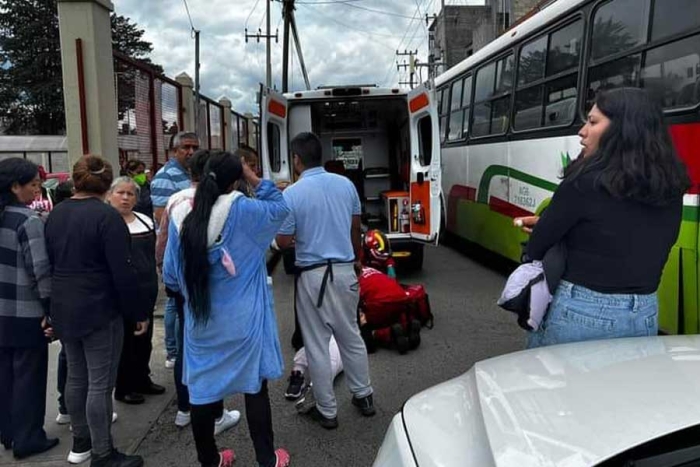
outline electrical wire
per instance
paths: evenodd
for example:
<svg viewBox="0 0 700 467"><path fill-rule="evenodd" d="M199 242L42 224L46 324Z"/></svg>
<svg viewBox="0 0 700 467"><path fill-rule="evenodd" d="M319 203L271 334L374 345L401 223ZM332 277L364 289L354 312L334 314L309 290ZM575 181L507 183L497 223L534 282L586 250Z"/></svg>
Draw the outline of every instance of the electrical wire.
<svg viewBox="0 0 700 467"><path fill-rule="evenodd" d="M191 33L193 33L197 30L196 29L193 24L192 17L191 17L189 8L187 2L187 0L183 0L183 1L191 27Z"/></svg>
<svg viewBox="0 0 700 467"><path fill-rule="evenodd" d="M318 15L325 17L326 19L346 28L352 30L366 34L381 37L386 37L393 38L397 37L396 35L379 33L372 32L354 27L341 22L331 17L309 7L305 5L302 5L306 8ZM394 49L384 44L378 43L391 50L395 50ZM299 4L298 2L294 4Z"/></svg>
<svg viewBox="0 0 700 467"><path fill-rule="evenodd" d="M344 6L380 14L397 17L409 19L413 19L413 16L404 15L396 13L380 10L365 7L349 3L342 2Z"/></svg>
<svg viewBox="0 0 700 467"><path fill-rule="evenodd" d="M312 5L335 4L345 4L362 1L363 0L326 0L324 1L317 1L313 2L309 1L296 1L295 4Z"/></svg>
<svg viewBox="0 0 700 467"><path fill-rule="evenodd" d="M245 22L245 28L247 28L249 20L256 9L258 5L260 0L256 0L256 1L247 18Z"/></svg>

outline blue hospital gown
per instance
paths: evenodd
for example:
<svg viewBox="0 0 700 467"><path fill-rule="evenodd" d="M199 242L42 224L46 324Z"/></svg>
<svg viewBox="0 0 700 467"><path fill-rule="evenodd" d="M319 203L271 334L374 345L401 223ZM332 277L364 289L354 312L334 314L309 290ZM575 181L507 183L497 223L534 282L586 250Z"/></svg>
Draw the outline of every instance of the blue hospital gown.
<svg viewBox="0 0 700 467"><path fill-rule="evenodd" d="M186 299L185 310L183 383L188 386L191 404L202 405L218 401L232 394L243 393L253 394L259 392L263 380L280 378L284 372L271 287L267 284L265 252L288 214L289 210L280 191L269 181L263 180L256 190L257 200L240 196L232 204L218 240L209 248L211 313L208 323L196 324L190 312L181 251L181 245L177 226L171 222L162 275L166 286L183 294ZM235 266L235 276L221 263L227 251Z"/></svg>

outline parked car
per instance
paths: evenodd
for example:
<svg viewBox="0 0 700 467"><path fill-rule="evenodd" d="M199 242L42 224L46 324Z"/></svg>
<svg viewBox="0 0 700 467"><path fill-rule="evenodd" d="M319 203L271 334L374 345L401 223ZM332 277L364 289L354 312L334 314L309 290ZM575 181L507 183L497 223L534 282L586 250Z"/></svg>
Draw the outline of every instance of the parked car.
<svg viewBox="0 0 700 467"><path fill-rule="evenodd" d="M569 344L521 351L479 362L463 375L428 389L410 398L393 420L374 463L374 467L446 467L623 466L699 466L700 460L700 335L619 339Z"/></svg>

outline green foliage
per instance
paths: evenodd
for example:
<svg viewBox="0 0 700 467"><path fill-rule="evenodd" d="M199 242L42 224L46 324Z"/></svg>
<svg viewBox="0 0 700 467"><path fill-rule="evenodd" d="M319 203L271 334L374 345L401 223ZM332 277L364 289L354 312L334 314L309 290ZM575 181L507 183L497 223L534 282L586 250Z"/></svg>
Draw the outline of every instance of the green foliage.
<svg viewBox="0 0 700 467"><path fill-rule="evenodd" d="M6 134L34 134L57 135L65 133L65 123L57 0L0 0L0 127L4 126ZM148 57L152 50L152 45L143 39L144 32L127 18L112 14L112 32L114 48L133 58L141 60L153 66L156 72L162 72L162 68L151 63Z"/></svg>

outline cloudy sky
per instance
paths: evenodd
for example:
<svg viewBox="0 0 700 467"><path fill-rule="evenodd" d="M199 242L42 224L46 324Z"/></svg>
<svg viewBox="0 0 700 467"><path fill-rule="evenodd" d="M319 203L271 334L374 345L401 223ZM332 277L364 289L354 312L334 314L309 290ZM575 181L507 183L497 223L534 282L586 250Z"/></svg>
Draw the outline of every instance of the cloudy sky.
<svg viewBox="0 0 700 467"><path fill-rule="evenodd" d="M395 86L399 80L407 80L406 73L396 71L396 61L407 58L394 56L396 50L419 50L419 60L427 60L427 29L424 15L437 13L442 0L298 0L296 15L302 48L312 88L326 84L372 84ZM225 96L232 100L235 110L257 112L255 96L259 83L265 81L265 43L251 39L245 43L245 27L251 35L261 28L265 33L265 18L266 0L187 0L194 27L201 31L201 86L203 94L215 99ZM167 75L173 77L184 71L194 77L194 40L183 0L113 0L116 13L129 17L145 30L145 38L154 45L153 60L163 66ZM280 43L272 43L273 83L280 90L282 75L282 41L281 2L273 1L271 8L271 27L273 32L279 28ZM290 76L290 90L305 89L297 57L293 54L293 72ZM483 4L483 0L447 0L447 4Z"/></svg>

